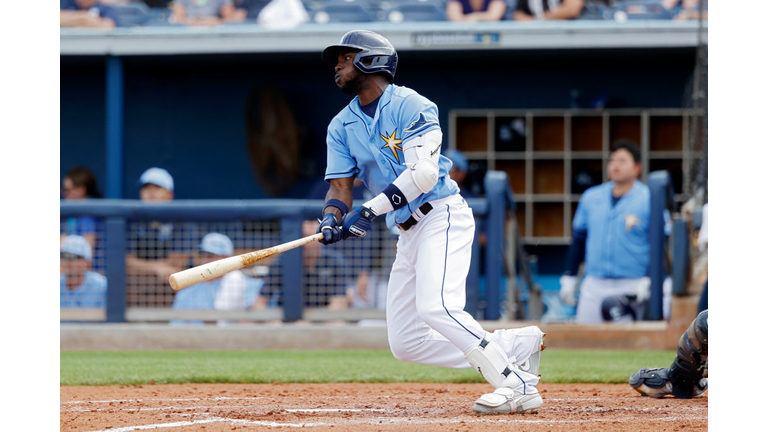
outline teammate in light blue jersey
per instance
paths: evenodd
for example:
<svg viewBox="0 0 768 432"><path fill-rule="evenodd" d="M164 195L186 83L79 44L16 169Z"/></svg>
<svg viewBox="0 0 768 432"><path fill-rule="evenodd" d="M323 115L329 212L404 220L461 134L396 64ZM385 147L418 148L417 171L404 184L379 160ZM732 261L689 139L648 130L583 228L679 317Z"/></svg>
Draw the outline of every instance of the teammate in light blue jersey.
<svg viewBox="0 0 768 432"><path fill-rule="evenodd" d="M475 367L497 390L478 399L472 409L479 413L524 413L537 411L544 404L536 388L544 334L535 326L486 332L472 316L464 311L466 283L475 228L472 211L461 197L456 183L448 175L452 162L441 154L442 137L436 105L413 90L393 84L398 56L392 44L379 34L367 31L352 31L343 36L340 44L328 47L323 53L324 61L334 67L336 85L346 93L357 96L334 117L328 128L326 181L330 183L323 212L323 219L317 231L324 233L323 244L330 244L344 239L365 237L374 218L386 215L387 226L400 228L397 252L388 283L386 313L390 347L396 358L405 361L455 368ZM360 178L375 196L358 208L350 210L354 178Z"/></svg>
<svg viewBox="0 0 768 432"><path fill-rule="evenodd" d="M576 323L597 323L605 321L642 320L650 293L649 262L650 240L649 236L650 212L650 192L648 186L638 180L641 170L641 152L633 142L621 140L612 149L608 168L609 182L587 189L581 197L573 221L573 240L569 249L567 268L561 279L561 298L564 303L577 306ZM584 279L581 284L578 303L576 299L579 267L582 261L586 262Z"/></svg>

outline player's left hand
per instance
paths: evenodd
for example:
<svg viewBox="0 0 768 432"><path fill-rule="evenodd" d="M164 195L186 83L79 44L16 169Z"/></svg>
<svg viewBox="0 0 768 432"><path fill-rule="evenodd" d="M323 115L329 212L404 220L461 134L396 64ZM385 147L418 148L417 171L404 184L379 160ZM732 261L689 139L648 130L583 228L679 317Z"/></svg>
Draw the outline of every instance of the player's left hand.
<svg viewBox="0 0 768 432"><path fill-rule="evenodd" d="M361 206L345 214L341 221L342 231L342 235L344 239L352 237L361 238L365 236L371 227L371 222L375 217L374 213L368 208Z"/></svg>

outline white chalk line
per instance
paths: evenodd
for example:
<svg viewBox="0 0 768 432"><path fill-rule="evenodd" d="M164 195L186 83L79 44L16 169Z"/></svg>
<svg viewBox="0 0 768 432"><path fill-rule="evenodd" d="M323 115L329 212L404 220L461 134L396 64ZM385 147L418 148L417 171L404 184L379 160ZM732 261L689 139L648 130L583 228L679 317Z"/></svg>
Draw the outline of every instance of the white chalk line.
<svg viewBox="0 0 768 432"><path fill-rule="evenodd" d="M524 424L535 425L544 424L548 425L563 424L582 424L599 422L624 423L639 421L636 419L600 419L578 420L550 420L498 419L421 419L403 418L353 419L339 423L310 422L306 423L297 423L235 419L223 417L212 417L207 419L188 421L164 423L99 430L94 432L126 432L149 429L182 427L210 423L223 422L237 425L252 426L283 427L304 427L352 425L385 424L389 425L404 424L412 425L419 424L432 424L473 423ZM669 417L644 419L645 422L672 422L698 420L708 420L708 417L676 417Z"/></svg>

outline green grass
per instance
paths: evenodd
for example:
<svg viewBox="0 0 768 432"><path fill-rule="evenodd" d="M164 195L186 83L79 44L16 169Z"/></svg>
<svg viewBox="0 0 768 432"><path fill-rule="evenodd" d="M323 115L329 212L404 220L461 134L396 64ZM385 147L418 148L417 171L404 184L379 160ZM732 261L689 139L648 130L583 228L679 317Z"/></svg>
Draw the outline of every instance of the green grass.
<svg viewBox="0 0 768 432"><path fill-rule="evenodd" d="M249 383L294 382L315 383L338 382L425 382L480 383L485 381L473 369L453 369L400 362L387 350L370 351L352 350L347 351L179 351L127 352L61 351L60 356L60 385L126 385L180 383ZM674 357L674 351L612 351L556 350L550 349L543 352L541 372L543 383L625 383L630 375L643 366L668 367Z"/></svg>

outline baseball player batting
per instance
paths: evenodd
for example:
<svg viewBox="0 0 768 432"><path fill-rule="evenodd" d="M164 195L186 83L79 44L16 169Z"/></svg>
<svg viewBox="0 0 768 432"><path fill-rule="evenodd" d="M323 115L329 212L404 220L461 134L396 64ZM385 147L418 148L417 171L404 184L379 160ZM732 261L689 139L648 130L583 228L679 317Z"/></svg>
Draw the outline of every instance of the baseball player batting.
<svg viewBox="0 0 768 432"><path fill-rule="evenodd" d="M436 105L411 89L393 84L398 61L396 50L387 39L374 32L358 30L346 33L339 44L327 47L322 54L323 61L334 67L336 85L345 93L356 97L332 119L327 132L327 165L325 180L330 183L318 232L325 234L321 242L327 245L345 239L365 237L374 218L385 215L388 227L400 227L396 258L390 274L387 295L386 315L390 348L395 357L402 361L454 368L474 367L496 390L479 398L472 408L477 413L520 413L537 412L544 402L536 389L544 334L537 326L486 332L472 316L464 311L466 278L468 273L475 227L472 211L461 197L457 184L449 178L450 160L441 154L442 135ZM360 178L375 197L351 211L353 180Z"/></svg>

